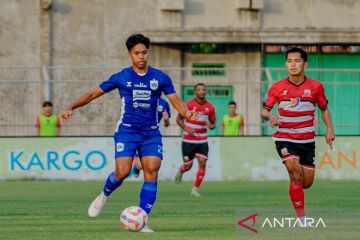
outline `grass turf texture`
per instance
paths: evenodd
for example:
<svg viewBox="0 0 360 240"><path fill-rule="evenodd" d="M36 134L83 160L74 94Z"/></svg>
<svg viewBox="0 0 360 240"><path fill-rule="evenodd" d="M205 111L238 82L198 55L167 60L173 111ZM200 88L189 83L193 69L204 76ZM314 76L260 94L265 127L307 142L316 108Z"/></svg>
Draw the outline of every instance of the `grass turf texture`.
<svg viewBox="0 0 360 240"><path fill-rule="evenodd" d="M111 240L120 239L128 240L135 239L179 240L204 239L331 239L360 239L360 194L359 181L321 181L317 180L311 189L306 190L306 206L310 211L315 208L318 216L324 218L327 229L268 229L258 234L252 234L236 225L236 221L247 216L255 211L263 215L278 213L284 211L293 214L293 210L288 195L288 181L258 182L205 182L201 190L202 196L198 198L189 196L192 183L186 182L176 186L173 182L160 182L157 201L151 214L149 224L156 232L152 234L134 233L123 230L119 225L119 212L126 207L138 204L138 199L141 183L137 182L126 182L113 194L109 203L97 218L91 220L87 215L87 209L92 200L101 190L103 182L55 181L51 182L41 181L28 181L0 182L0 239L35 239L39 240L66 239L107 239ZM259 228L262 222L258 222L255 226Z"/></svg>

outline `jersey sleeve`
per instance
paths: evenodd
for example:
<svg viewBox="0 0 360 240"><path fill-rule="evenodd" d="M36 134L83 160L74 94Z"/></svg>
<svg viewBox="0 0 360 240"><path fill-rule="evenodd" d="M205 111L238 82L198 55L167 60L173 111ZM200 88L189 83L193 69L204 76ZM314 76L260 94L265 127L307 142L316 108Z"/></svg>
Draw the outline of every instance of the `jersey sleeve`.
<svg viewBox="0 0 360 240"><path fill-rule="evenodd" d="M168 102L164 101L164 111L165 109L168 114L168 118L171 118L170 108Z"/></svg>
<svg viewBox="0 0 360 240"><path fill-rule="evenodd" d="M325 110L327 109L328 101L325 95L324 87L322 83L319 88L318 95L317 93L316 101L318 105L321 110Z"/></svg>
<svg viewBox="0 0 360 240"><path fill-rule="evenodd" d="M116 74L113 75L107 80L101 83L99 86L105 93L106 91L106 93L111 91L115 89L116 88L118 88L118 82L117 80L118 78Z"/></svg>
<svg viewBox="0 0 360 240"><path fill-rule="evenodd" d="M263 102L263 107L267 109L271 110L276 103L277 101L276 91L275 84L273 84L270 88Z"/></svg>
<svg viewBox="0 0 360 240"><path fill-rule="evenodd" d="M173 83L171 79L168 75L165 74L164 80L163 91L165 95L168 95L176 93L176 91L175 91Z"/></svg>

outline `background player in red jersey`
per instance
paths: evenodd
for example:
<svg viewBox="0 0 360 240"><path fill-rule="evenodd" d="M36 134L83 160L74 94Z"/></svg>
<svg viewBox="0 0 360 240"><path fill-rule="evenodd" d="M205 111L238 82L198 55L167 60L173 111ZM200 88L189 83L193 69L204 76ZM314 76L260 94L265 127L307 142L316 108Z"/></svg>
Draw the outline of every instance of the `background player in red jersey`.
<svg viewBox="0 0 360 240"><path fill-rule="evenodd" d="M176 175L175 182L179 184L181 181L183 173L191 169L195 156L198 160L199 168L195 179L194 186L191 191L191 195L196 196L200 196L198 189L200 186L205 175L206 167L206 162L208 158L208 151L209 151L207 139L207 128L214 129L216 120L215 109L205 98L206 94L206 85L202 83L199 83L194 86L195 98L185 102L189 110L195 112L197 116L196 120L187 118L186 118L184 122L184 118L180 116L177 119L177 123L183 130L182 148L183 164Z"/></svg>
<svg viewBox="0 0 360 240"><path fill-rule="evenodd" d="M277 130L273 135L278 153L287 169L290 179L289 194L297 215L300 219L303 226L305 225L304 194L303 189L309 188L314 181L315 167L314 159L315 155L315 114L316 104L321 110L322 118L326 126L325 140L331 149L335 138L330 112L327 107L328 102L324 92L324 86L319 82L309 78L304 75L304 70L307 65L307 54L303 49L294 47L287 50L286 55L286 66L289 77L281 80L273 84L269 90L266 98L263 103L263 109L260 116L265 120L268 120L271 127L278 126ZM278 107L279 116L274 115L271 110L276 103Z"/></svg>

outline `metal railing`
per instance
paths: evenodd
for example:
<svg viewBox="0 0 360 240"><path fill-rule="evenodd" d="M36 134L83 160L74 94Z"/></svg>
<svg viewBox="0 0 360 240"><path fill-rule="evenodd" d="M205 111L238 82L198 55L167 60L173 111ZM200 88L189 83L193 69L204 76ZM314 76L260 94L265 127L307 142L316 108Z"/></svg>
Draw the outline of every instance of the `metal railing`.
<svg viewBox="0 0 360 240"><path fill-rule="evenodd" d="M41 103L45 100L53 100L55 112L59 113L71 102L81 94L97 85L114 73L121 68L107 67L42 67L38 66L28 67L0 67L0 101L1 105L0 118L0 136L35 136L34 120L41 111ZM257 136L271 134L272 130L268 128L267 124L262 122L259 116L262 106L262 100L271 83L287 76L286 69L264 68L243 68L231 69L227 68L221 69L196 69L197 73L192 68L160 68L169 74L179 95L183 96L182 91L184 86L190 86L201 81L209 86L228 87L232 89L230 98L237 102L239 111L244 115L246 124L245 129L246 135ZM312 78L321 80L324 84L329 101L329 106L332 112L336 132L346 135L360 135L360 70L348 69L307 69L306 74ZM120 101L117 91L113 91L74 112L74 118L70 124L64 123L62 129L62 135L72 136L95 135L93 136L112 135L120 113ZM163 129L163 134L169 136L176 136L181 133L175 122L176 114L172 108L172 116L170 128ZM323 133L324 127L319 120L318 133ZM227 107L225 103L217 108L225 112ZM220 127L221 119L216 123Z"/></svg>

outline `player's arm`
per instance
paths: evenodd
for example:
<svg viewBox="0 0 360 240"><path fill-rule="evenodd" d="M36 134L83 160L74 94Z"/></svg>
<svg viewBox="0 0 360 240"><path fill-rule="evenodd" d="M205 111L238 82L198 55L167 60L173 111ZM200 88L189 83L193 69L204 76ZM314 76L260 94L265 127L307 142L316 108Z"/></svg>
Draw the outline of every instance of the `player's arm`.
<svg viewBox="0 0 360 240"><path fill-rule="evenodd" d="M279 118L275 115L272 113L270 109L264 107L261 112L261 118L266 121L269 121L269 125L272 127L280 125L279 124Z"/></svg>
<svg viewBox="0 0 360 240"><path fill-rule="evenodd" d="M38 116L35 121L35 124L34 125L36 129L35 132L36 136L40 136L40 121Z"/></svg>
<svg viewBox="0 0 360 240"><path fill-rule="evenodd" d="M333 146L333 142L335 138L334 130L333 126L330 112L327 106L328 106L328 101L325 94L324 86L321 84L318 90L318 94L316 100L317 104L321 111L322 118L326 126L326 132L325 137L326 143L330 146L331 150Z"/></svg>
<svg viewBox="0 0 360 240"><path fill-rule="evenodd" d="M271 86L263 102L263 108L261 112L261 118L266 121L269 121L269 125L272 127L280 125L279 124L279 118L274 114L273 114L271 110L277 101L278 102L277 96L278 94L276 89L277 89L276 85L275 84Z"/></svg>
<svg viewBox="0 0 360 240"><path fill-rule="evenodd" d="M207 127L211 130L215 129L216 125L215 126L216 118L215 110L212 106L210 109L209 121L207 123Z"/></svg>
<svg viewBox="0 0 360 240"><path fill-rule="evenodd" d="M93 100L101 96L106 93L99 87L97 87L87 92L81 96L67 107L65 111L61 115L64 120L69 120L72 116L72 111L77 108L81 107L87 104Z"/></svg>
<svg viewBox="0 0 360 240"><path fill-rule="evenodd" d="M215 126L215 121L211 121L207 122L207 127L211 130L215 129L216 125Z"/></svg>
<svg viewBox="0 0 360 240"><path fill-rule="evenodd" d="M326 131L325 138L326 142L330 147L332 150L333 144L334 139L335 141L335 135L333 126L331 116L329 109L325 108L327 109L321 110L321 112L322 118L326 126Z"/></svg>
<svg viewBox="0 0 360 240"><path fill-rule="evenodd" d="M181 116L179 114L176 120L176 124L177 123L179 127L191 135L193 135L195 133L195 129L194 129L190 127L186 126L184 122L185 118L184 118Z"/></svg>
<svg viewBox="0 0 360 240"><path fill-rule="evenodd" d="M243 116L242 115L240 123L239 134L240 136L244 136L244 128L245 122L244 124L245 121Z"/></svg>
<svg viewBox="0 0 360 240"><path fill-rule="evenodd" d="M57 136L60 136L61 130L61 118L58 114L57 116Z"/></svg>
<svg viewBox="0 0 360 240"><path fill-rule="evenodd" d="M221 126L221 136L224 136L224 121L222 121Z"/></svg>
<svg viewBox="0 0 360 240"><path fill-rule="evenodd" d="M180 99L176 93L174 93L172 94L166 95L168 99L172 105L174 107L181 117L185 118L196 119L197 117L197 113L194 111L189 111L185 103Z"/></svg>
<svg viewBox="0 0 360 240"><path fill-rule="evenodd" d="M169 120L169 114L166 109L163 111L163 113L164 127L168 127L170 125Z"/></svg>

